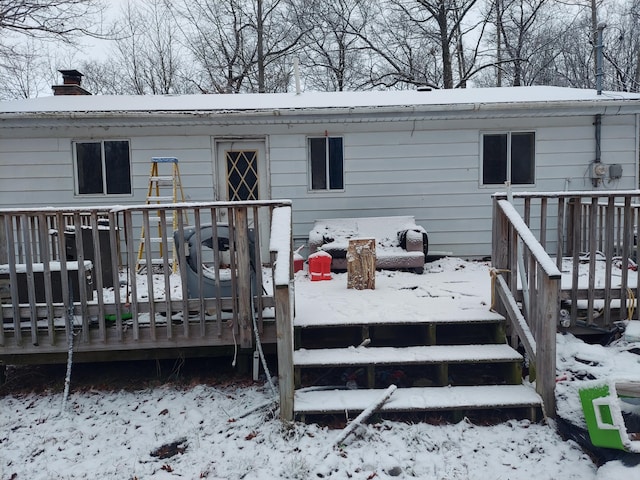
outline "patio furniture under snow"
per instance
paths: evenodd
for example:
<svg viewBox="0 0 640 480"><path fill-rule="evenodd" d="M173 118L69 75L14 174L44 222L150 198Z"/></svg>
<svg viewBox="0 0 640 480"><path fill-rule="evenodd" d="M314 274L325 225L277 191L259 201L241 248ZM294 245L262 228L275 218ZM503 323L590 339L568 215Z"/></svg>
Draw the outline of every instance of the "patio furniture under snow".
<svg viewBox="0 0 640 480"><path fill-rule="evenodd" d="M350 239L363 238L374 238L376 242L376 269L407 269L419 273L423 272L426 256L428 252L428 238L426 230L422 226L416 225L414 216L389 216L385 217L343 218L316 220L314 226L309 235L309 247L311 255L319 250L329 253L332 257L332 270L347 270L347 251Z"/></svg>

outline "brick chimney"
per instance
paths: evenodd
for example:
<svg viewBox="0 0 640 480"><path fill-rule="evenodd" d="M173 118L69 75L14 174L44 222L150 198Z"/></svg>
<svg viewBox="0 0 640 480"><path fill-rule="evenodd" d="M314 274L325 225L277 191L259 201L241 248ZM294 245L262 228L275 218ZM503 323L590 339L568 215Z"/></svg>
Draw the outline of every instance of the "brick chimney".
<svg viewBox="0 0 640 480"><path fill-rule="evenodd" d="M53 85L52 87L54 96L63 95L91 95L90 92L81 87L81 83L83 74L76 70L59 70L63 78L63 85Z"/></svg>

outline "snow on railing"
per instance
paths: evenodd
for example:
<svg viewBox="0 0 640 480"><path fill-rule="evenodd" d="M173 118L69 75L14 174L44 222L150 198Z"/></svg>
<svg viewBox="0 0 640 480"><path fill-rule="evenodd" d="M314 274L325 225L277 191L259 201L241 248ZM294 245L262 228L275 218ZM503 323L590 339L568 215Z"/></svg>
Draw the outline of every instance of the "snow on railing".
<svg viewBox="0 0 640 480"><path fill-rule="evenodd" d="M291 242L292 238L291 215L291 206L274 208L272 215L270 245L270 251L276 255L276 259L274 263L274 282L276 286L288 285L291 279L291 273L290 273L292 257L292 249Z"/></svg>
<svg viewBox="0 0 640 480"><path fill-rule="evenodd" d="M294 398L293 335L293 320L294 304L293 288L293 265L291 213L291 205L273 208L271 222L270 250L272 259L276 316L276 323L278 339L277 345L280 415L283 420L290 421L294 419Z"/></svg>

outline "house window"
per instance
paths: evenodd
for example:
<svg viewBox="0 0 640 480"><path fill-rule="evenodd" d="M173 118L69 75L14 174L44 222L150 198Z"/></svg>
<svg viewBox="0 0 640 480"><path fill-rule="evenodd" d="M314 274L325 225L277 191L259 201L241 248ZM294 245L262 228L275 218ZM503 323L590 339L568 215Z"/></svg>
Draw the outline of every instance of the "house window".
<svg viewBox="0 0 640 480"><path fill-rule="evenodd" d="M340 137L318 137L318 138L308 138L310 164L311 182L311 190L340 190L344 188L344 180L343 139Z"/></svg>
<svg viewBox="0 0 640 480"><path fill-rule="evenodd" d="M508 179L514 185L535 184L535 132L509 132L505 133L486 134L482 135L482 185L504 184Z"/></svg>
<svg viewBox="0 0 640 480"><path fill-rule="evenodd" d="M114 141L100 141L78 142L74 143L76 177L77 181L76 192L80 195L107 195L132 194L129 141L125 140L116 140Z"/></svg>

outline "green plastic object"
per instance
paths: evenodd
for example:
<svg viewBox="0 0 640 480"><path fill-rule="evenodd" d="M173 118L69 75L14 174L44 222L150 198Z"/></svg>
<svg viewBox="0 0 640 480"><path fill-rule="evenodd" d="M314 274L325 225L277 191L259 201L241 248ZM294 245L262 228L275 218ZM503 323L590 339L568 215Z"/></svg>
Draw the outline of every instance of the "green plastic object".
<svg viewBox="0 0 640 480"><path fill-rule="evenodd" d="M116 321L117 317L116 314L106 314L105 316L105 320L110 321ZM122 320L128 320L132 318L132 314L130 313L122 313L121 316Z"/></svg>
<svg viewBox="0 0 640 480"><path fill-rule="evenodd" d="M615 382L604 383L600 382L578 390L591 442L594 446L622 450L629 452L640 453L640 442L631 440L624 421ZM627 386L632 385L631 390L636 390L640 384L625 382L623 390L629 390Z"/></svg>

